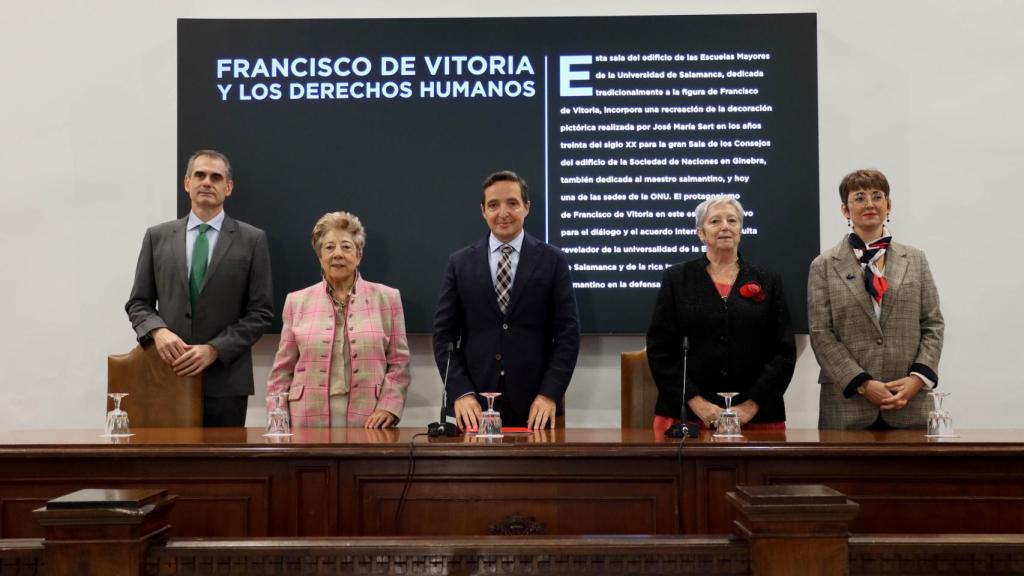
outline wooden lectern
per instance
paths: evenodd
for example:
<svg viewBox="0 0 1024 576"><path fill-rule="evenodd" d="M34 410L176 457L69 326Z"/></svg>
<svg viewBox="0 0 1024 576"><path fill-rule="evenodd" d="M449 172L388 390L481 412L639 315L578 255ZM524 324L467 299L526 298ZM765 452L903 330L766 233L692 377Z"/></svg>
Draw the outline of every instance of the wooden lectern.
<svg viewBox="0 0 1024 576"><path fill-rule="evenodd" d="M176 375L171 367L161 360L153 343L137 346L127 354L108 356L108 393L125 392L130 395L122 401L122 408L129 413L131 427L201 427L203 423L202 376L183 377ZM114 403L108 399L108 410L112 409Z"/></svg>

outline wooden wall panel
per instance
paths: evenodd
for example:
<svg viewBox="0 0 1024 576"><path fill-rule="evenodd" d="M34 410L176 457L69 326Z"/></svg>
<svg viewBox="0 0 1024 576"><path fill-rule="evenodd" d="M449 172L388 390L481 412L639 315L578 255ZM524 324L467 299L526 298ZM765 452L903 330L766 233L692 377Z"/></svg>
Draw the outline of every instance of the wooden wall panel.
<svg viewBox="0 0 1024 576"><path fill-rule="evenodd" d="M698 465L698 473L702 475L698 483L702 488L700 492L701 501L700 506L702 512L698 517L700 521L697 527L698 533L729 533L733 531L732 523L734 519L733 507L728 503L725 496L727 492L734 490L737 485L742 483L742 469L740 463L724 461L716 461L711 464Z"/></svg>
<svg viewBox="0 0 1024 576"><path fill-rule="evenodd" d="M139 478L111 477L76 478L35 478L30 482L0 481L0 538L42 538L43 531L32 518L31 511L44 505L48 500L85 488L118 488L122 489L163 488L180 497L171 515L172 534L176 536L217 537L255 537L268 535L267 512L270 501L269 482L266 478L240 478L198 477L189 479Z"/></svg>
<svg viewBox="0 0 1024 576"><path fill-rule="evenodd" d="M299 536L328 536L337 533L338 504L336 467L331 464L314 465L310 464L293 466L294 488L293 492L297 523L295 533Z"/></svg>
<svg viewBox="0 0 1024 576"><path fill-rule="evenodd" d="M404 482L388 478L364 478L359 481L359 499L361 507L359 535L430 535L442 532L451 535L487 535L493 527L501 534L501 527L511 516L520 516L540 523L544 534L663 534L679 532L675 510L677 495L674 479L566 476L555 478L529 476L514 478L480 475L476 477L442 477L416 480L409 489L396 530L395 516Z"/></svg>
<svg viewBox="0 0 1024 576"><path fill-rule="evenodd" d="M859 460L776 461L759 463L747 480L752 484L823 484L843 493L861 505L861 512L850 528L857 533L972 533L983 534L1024 532L1024 472L1019 461L988 461L978 458L937 459L933 458L875 459L868 458Z"/></svg>

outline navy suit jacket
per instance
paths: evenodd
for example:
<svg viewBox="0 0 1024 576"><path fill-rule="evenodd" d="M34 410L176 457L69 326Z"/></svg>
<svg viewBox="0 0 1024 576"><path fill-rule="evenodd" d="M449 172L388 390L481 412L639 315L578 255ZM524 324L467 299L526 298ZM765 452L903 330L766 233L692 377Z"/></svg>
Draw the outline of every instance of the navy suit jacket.
<svg viewBox="0 0 1024 576"><path fill-rule="evenodd" d="M468 393L495 391L503 393L496 403L505 426L522 426L526 424L530 406L538 393L557 401L557 414L563 414L563 397L573 374L579 350L579 328L576 302L567 260L559 249L525 234L515 276L507 315L501 315L490 270L488 236L452 254L449 259L434 320L433 343L436 362L443 378L448 357L448 343L454 344L447 383L449 413L456 399Z"/></svg>

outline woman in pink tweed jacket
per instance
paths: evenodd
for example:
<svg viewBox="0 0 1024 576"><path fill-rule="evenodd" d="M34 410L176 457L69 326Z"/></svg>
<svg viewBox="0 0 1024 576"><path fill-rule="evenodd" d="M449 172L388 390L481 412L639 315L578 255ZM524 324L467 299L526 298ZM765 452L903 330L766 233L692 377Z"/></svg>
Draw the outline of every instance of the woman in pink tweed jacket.
<svg viewBox="0 0 1024 576"><path fill-rule="evenodd" d="M346 212L324 214L313 229L312 244L320 260L324 281L288 295L284 306L281 339L267 386L268 395L287 393L292 427L357 427L378 428L396 425L401 416L410 379L408 367L410 358L400 295L396 289L363 280L357 272L365 243L365 232L358 218Z"/></svg>

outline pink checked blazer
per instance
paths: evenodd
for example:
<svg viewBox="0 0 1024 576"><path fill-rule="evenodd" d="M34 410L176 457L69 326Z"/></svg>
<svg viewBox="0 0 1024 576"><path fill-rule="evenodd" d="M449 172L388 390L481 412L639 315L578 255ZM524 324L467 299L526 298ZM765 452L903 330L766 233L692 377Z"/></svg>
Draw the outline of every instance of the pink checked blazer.
<svg viewBox="0 0 1024 576"><path fill-rule="evenodd" d="M359 278L355 285L355 294L348 307L348 320L350 387L347 419L350 426L362 426L375 409L384 409L400 418L404 407L406 391L410 383L409 364L410 357L400 296L396 289ZM281 339L267 385L268 394L288 393L290 415L293 427L330 427L329 398L330 353L335 339L335 308L323 282L289 294L284 305ZM325 344L329 352L324 356L313 354L310 350L323 349Z"/></svg>

